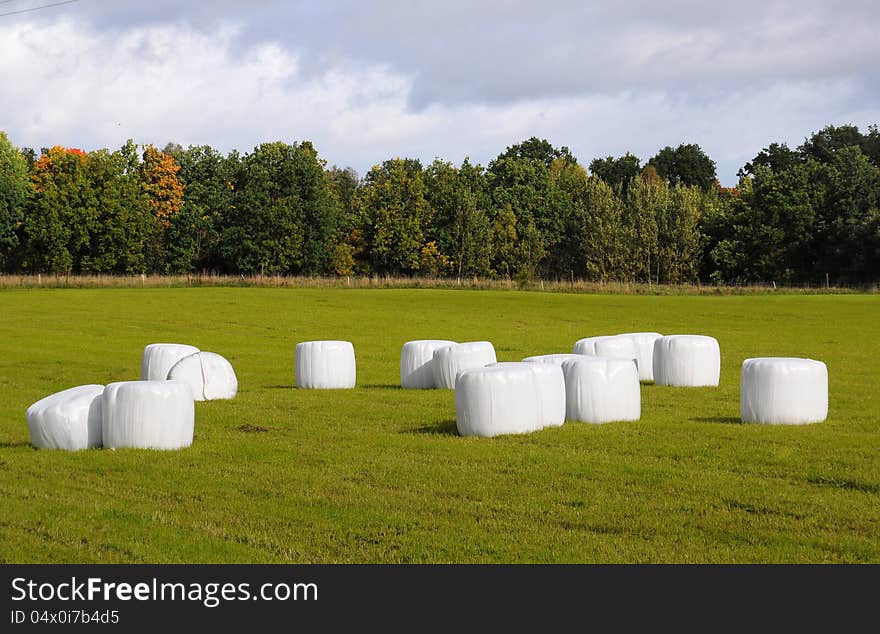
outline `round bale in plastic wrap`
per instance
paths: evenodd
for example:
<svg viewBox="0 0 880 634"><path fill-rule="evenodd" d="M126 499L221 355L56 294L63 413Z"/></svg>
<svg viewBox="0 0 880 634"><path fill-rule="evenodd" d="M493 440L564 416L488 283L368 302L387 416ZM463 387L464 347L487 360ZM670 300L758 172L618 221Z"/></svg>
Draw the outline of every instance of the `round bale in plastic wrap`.
<svg viewBox="0 0 880 634"><path fill-rule="evenodd" d="M534 364L517 364L517 367L505 366L493 366L474 368L460 371L455 386L456 423L459 434L463 436L493 437L498 435L528 433L542 428L541 396L536 373L528 367Z"/></svg>
<svg viewBox="0 0 880 634"><path fill-rule="evenodd" d="M431 389L437 387L434 376L433 363L433 354L438 348L452 346L457 342L446 340L417 340L407 342L402 346L400 361L400 376L402 389Z"/></svg>
<svg viewBox="0 0 880 634"><path fill-rule="evenodd" d="M102 434L101 397L104 389L103 385L85 385L67 389L48 396L34 403L27 409L26 418L32 445L37 448L75 450L97 447L102 445Z"/></svg>
<svg viewBox="0 0 880 634"><path fill-rule="evenodd" d="M553 427L562 425L565 421L566 411L565 407L566 403L565 384L561 364L534 362L504 362L494 364L487 367L516 367L525 365L530 367L536 378L539 395L539 402L541 427Z"/></svg>
<svg viewBox="0 0 880 634"><path fill-rule="evenodd" d="M639 377L641 381L654 381L653 368L653 353L655 340L663 336L662 334L654 332L644 332L642 333L625 333L618 336L622 337L626 337L630 339L634 342L637 354Z"/></svg>
<svg viewBox="0 0 880 634"><path fill-rule="evenodd" d="M745 422L752 422L772 424L804 424L820 422L826 420L828 409L828 375L825 363L811 359L770 357L746 359L741 367L741 419Z"/></svg>
<svg viewBox="0 0 880 634"><path fill-rule="evenodd" d="M436 387L443 389L455 389L456 375L463 370L482 367L497 362L494 346L487 341L461 343L436 349L433 358L433 367Z"/></svg>
<svg viewBox="0 0 880 634"><path fill-rule="evenodd" d="M194 403L190 387L183 383L168 381L130 381L113 383L105 387L102 399L102 433L104 446L110 448L120 448L177 449L190 446L193 440L194 428Z"/></svg>
<svg viewBox="0 0 880 634"><path fill-rule="evenodd" d="M700 335L669 335L655 339L653 357L653 371L655 384L661 385L683 387L717 386L720 378L720 348L717 340L712 337Z"/></svg>
<svg viewBox="0 0 880 634"><path fill-rule="evenodd" d="M348 341L329 340L325 341L312 341L298 343L296 347L295 370L296 387L310 389L347 389L354 388L356 384L356 364L353 344Z"/></svg>
<svg viewBox="0 0 880 634"><path fill-rule="evenodd" d="M212 352L199 352L179 360L169 371L167 380L185 383L191 387L194 400L199 401L227 399L236 397L238 385L237 378L233 368L229 361L220 355Z"/></svg>
<svg viewBox="0 0 880 634"><path fill-rule="evenodd" d="M146 346L143 351L141 369L141 380L166 380L169 371L178 361L200 351L196 347L184 344L164 343L154 343Z"/></svg>
<svg viewBox="0 0 880 634"><path fill-rule="evenodd" d="M580 358L581 355L570 353L558 353L556 354L552 354L538 355L527 357L522 360L523 362L547 364L557 365L561 366L564 361Z"/></svg>
<svg viewBox="0 0 880 634"><path fill-rule="evenodd" d="M595 356L597 355L596 348L597 342L610 338L612 335L604 335L600 336L594 336L581 339L575 342L573 350L574 354Z"/></svg>
<svg viewBox="0 0 880 634"><path fill-rule="evenodd" d="M580 359L567 361L562 366L565 379L567 411L567 419L591 423L604 423L614 421L639 420L641 411L640 385L635 362L625 359L614 359L592 356L584 356Z"/></svg>
<svg viewBox="0 0 880 634"><path fill-rule="evenodd" d="M596 356L600 356L609 358L632 359L638 367L638 360L639 354L635 341L629 337L617 335L601 339L595 342Z"/></svg>

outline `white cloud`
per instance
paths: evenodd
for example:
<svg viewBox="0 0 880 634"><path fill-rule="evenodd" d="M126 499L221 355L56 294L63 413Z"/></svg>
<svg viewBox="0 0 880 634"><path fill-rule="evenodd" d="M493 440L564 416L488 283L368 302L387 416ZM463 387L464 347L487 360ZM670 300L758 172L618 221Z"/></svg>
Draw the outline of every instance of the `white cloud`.
<svg viewBox="0 0 880 634"><path fill-rule="evenodd" d="M674 89L659 81L628 89L616 87L573 94L542 93L503 100L436 101L414 110L411 103L417 84L431 79L389 63L355 61L348 55L318 69L310 67L304 48L288 41L245 39L242 24L227 24L218 30L201 30L185 23L101 29L78 20L0 22L1 125L19 146L119 147L130 137L141 143L208 144L225 151L235 148L245 152L261 141L311 139L329 163L353 166L362 173L372 165L392 156L414 156L428 162L437 156L458 162L466 155L485 164L507 146L534 135L571 148L584 164L595 157L632 151L646 160L664 145L697 141L718 163L722 182L733 183L735 170L771 141L783 140L797 146L804 135L829 123L853 122L862 125L880 120L880 110L875 104L856 104L861 84L849 77L799 77L753 85L715 83ZM621 63L636 75L674 61L669 81L687 73L703 73L712 61L713 37L698 30L692 34L669 37L640 31L640 47ZM742 52L727 58L725 74L736 76L759 64L761 58Z"/></svg>

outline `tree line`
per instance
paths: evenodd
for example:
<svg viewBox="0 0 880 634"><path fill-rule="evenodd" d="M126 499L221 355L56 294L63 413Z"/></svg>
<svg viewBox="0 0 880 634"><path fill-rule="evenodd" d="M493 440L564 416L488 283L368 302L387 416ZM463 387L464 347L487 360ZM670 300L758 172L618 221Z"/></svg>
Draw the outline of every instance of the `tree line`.
<svg viewBox="0 0 880 634"><path fill-rule="evenodd" d="M696 143L663 148L644 165L631 153L594 159L585 168L568 150L535 137L509 147L484 167L466 159L458 166L439 159L426 166L416 159L390 158L361 177L349 168L327 167L310 141L262 143L248 153L221 153L208 146L139 147L131 140L117 151L68 148L19 149L0 131L0 271L34 273L180 273L210 271L233 274L300 275L392 275L438 277L495 277L667 283L866 283L880 280L880 134L876 125L863 134L856 126L825 127L795 149L773 142L740 170L737 187L723 188L717 181L715 164Z"/></svg>

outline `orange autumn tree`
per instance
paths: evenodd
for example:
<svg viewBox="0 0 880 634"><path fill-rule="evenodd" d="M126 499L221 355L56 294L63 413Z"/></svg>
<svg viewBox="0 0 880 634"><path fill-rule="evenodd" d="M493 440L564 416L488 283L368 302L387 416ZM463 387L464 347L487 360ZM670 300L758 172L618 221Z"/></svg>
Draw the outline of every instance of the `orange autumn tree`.
<svg viewBox="0 0 880 634"><path fill-rule="evenodd" d="M56 146L47 151L34 163L31 173L31 182L35 196L26 215L23 228L28 244L24 265L27 270L58 273L80 272L83 258L88 254L98 215L97 207L87 168L88 156L81 149Z"/></svg>
<svg viewBox="0 0 880 634"><path fill-rule="evenodd" d="M143 161L139 167L142 186L149 199L150 205L154 215L164 229L169 227L173 218L180 210L183 201L184 185L178 177L180 167L175 161L173 157L158 150L153 145L147 145L143 154Z"/></svg>

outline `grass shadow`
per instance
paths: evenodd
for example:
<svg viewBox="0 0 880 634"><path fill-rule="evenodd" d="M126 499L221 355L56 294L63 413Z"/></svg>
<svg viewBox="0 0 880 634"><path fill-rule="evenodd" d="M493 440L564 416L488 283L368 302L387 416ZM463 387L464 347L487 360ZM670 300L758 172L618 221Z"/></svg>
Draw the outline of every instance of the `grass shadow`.
<svg viewBox="0 0 880 634"><path fill-rule="evenodd" d="M14 441L12 442L0 442L0 449L7 449L23 447L28 447L32 444L28 441Z"/></svg>
<svg viewBox="0 0 880 634"><path fill-rule="evenodd" d="M715 423L728 424L736 424L738 425L743 424L742 420L738 417L726 417L716 416L714 417L699 417L691 418L690 420L697 422Z"/></svg>
<svg viewBox="0 0 880 634"><path fill-rule="evenodd" d="M357 388L368 389L395 389L399 390L403 388L398 384L366 384L356 386Z"/></svg>
<svg viewBox="0 0 880 634"><path fill-rule="evenodd" d="M285 385L273 385L263 386L267 389L296 389L296 385L294 384L287 384Z"/></svg>
<svg viewBox="0 0 880 634"><path fill-rule="evenodd" d="M459 436L455 420L445 420L437 423L424 426L412 429L408 429L403 433L412 434L438 435L449 436Z"/></svg>

